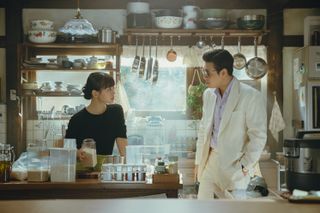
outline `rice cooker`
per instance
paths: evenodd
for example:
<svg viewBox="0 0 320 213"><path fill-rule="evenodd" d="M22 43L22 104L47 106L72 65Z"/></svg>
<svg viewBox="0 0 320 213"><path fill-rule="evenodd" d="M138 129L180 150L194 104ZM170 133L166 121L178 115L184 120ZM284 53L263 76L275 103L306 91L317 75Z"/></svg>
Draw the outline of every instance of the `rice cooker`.
<svg viewBox="0 0 320 213"><path fill-rule="evenodd" d="M286 176L287 188L291 191L298 189L307 191L314 190L320 190L320 140L319 131L302 131L298 133L296 138L288 139L284 139L284 153L287 160L286 165ZM315 137L310 137L313 135L318 135Z"/></svg>

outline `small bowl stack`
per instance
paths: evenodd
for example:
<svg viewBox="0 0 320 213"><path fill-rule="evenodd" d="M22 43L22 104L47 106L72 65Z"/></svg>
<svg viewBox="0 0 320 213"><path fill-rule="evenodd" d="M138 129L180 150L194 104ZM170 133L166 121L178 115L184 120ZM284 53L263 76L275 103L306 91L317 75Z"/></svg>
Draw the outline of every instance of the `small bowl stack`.
<svg viewBox="0 0 320 213"><path fill-rule="evenodd" d="M53 30L53 22L48 20L34 20L32 21L31 22L31 27L32 29L28 31L28 37L31 42L36 43L51 43L55 42L56 38L57 32Z"/></svg>
<svg viewBox="0 0 320 213"><path fill-rule="evenodd" d="M154 10L155 15L154 20L155 26L158 28L169 29L173 29L180 28L183 20L182 15L180 11L176 9L161 9L163 10L155 11Z"/></svg>

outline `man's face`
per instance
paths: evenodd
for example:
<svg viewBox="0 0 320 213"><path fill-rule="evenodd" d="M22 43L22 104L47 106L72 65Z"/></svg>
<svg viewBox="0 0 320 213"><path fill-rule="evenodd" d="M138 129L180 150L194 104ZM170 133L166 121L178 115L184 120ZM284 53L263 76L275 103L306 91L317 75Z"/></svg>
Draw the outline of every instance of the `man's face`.
<svg viewBox="0 0 320 213"><path fill-rule="evenodd" d="M215 68L214 64L211 62L206 62L204 66L204 67L203 71L202 71L205 82L208 88L219 88L221 83L221 71L219 74L218 72Z"/></svg>

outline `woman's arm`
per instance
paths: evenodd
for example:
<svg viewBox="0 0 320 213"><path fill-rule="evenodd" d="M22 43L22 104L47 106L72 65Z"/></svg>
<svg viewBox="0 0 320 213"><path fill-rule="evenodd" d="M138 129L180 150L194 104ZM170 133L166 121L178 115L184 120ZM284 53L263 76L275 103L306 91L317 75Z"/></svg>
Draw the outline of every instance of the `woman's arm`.
<svg viewBox="0 0 320 213"><path fill-rule="evenodd" d="M127 140L127 138L122 138L118 137L117 139L116 137L116 141L119 152L121 156L126 156L126 147L128 143Z"/></svg>

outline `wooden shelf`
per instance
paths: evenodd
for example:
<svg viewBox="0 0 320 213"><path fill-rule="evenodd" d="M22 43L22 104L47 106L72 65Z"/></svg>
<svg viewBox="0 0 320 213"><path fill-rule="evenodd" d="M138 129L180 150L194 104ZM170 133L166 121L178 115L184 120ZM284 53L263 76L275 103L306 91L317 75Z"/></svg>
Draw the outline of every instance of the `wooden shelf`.
<svg viewBox="0 0 320 213"><path fill-rule="evenodd" d="M83 95L81 94L73 94L67 91L45 91L41 92L37 90L23 90L23 96L28 97L32 96L37 97L83 97Z"/></svg>
<svg viewBox="0 0 320 213"><path fill-rule="evenodd" d="M127 37L128 35L128 43L131 44L135 42L132 40L132 36L159 36L166 37L170 36L177 37L197 37L201 36L208 37L212 36L219 37L223 37L221 36L228 37L250 37L255 38L253 37L258 37L258 43L260 43L262 39L262 37L268 33L270 31L266 30L251 30L229 29L194 29L190 30L186 29L166 29L146 28L127 28L124 32Z"/></svg>
<svg viewBox="0 0 320 213"><path fill-rule="evenodd" d="M190 30L186 29L166 29L144 28L128 28L125 30L125 34L130 35L152 35L157 36L155 35L166 36L211 36L209 35L218 36L235 37L242 36L251 37L262 36L269 32L266 30L250 30L228 29L194 29Z"/></svg>
<svg viewBox="0 0 320 213"><path fill-rule="evenodd" d="M62 52L66 55L88 55L88 51L89 51L91 55L121 55L122 51L122 45L120 44L114 44L92 43L59 43L39 44L26 42L21 45L23 46L33 51L34 51L35 54L39 55L43 54L48 55L58 55L62 53Z"/></svg>
<svg viewBox="0 0 320 213"><path fill-rule="evenodd" d="M111 71L116 72L118 71L114 68L110 69L97 69L75 68L62 68L64 67L58 68L48 68L45 66L39 66L35 67L35 66L33 67L22 67L21 70L22 72L39 71L46 71L63 72L80 72L97 71Z"/></svg>

